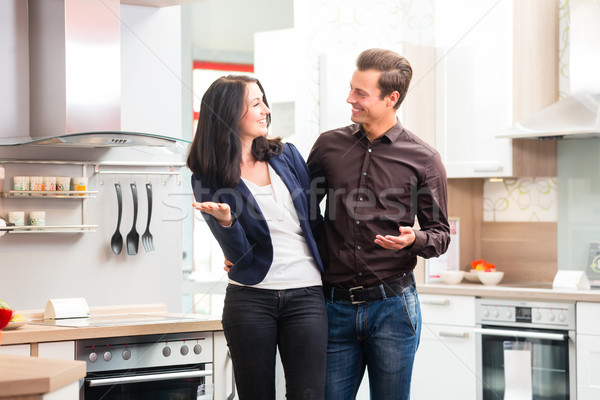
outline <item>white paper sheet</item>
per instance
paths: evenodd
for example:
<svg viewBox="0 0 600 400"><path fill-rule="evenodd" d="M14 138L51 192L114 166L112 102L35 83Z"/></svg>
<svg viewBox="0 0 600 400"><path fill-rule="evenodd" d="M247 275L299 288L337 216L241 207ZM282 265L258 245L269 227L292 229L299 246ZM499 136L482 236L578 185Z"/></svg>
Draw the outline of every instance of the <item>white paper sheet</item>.
<svg viewBox="0 0 600 400"><path fill-rule="evenodd" d="M532 385L531 342L504 342L504 363L505 387L504 400L532 400Z"/></svg>

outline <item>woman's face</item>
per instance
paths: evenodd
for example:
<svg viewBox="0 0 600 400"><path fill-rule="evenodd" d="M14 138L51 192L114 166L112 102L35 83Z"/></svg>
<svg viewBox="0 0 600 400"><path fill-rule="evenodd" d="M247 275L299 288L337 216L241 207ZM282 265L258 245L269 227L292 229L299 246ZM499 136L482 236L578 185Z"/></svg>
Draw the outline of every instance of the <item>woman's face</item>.
<svg viewBox="0 0 600 400"><path fill-rule="evenodd" d="M257 137L267 135L268 129L266 116L270 113L270 110L263 101L263 94L258 85L254 82L246 83L245 110L239 125L241 139L248 139L252 140Z"/></svg>

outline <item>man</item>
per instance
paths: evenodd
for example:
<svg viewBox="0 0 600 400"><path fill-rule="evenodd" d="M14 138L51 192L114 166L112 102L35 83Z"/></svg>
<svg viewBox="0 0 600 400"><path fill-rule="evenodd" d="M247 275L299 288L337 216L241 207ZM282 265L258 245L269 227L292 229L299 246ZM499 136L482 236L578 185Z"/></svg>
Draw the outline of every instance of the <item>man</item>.
<svg viewBox="0 0 600 400"><path fill-rule="evenodd" d="M446 174L438 152L401 125L395 115L407 92L412 75L411 66L405 58L389 50L368 49L357 58L357 68L352 77L347 101L351 106L352 125L322 133L313 146L307 162L321 199L327 195L324 229L320 246L325 268L323 277L329 324L326 400L353 400L368 365L371 398L379 400L409 399L413 360L419 341L421 325L420 308L412 272L419 256L426 258L436 257L446 252L449 242L449 226L447 218L447 189ZM413 228L415 215L419 223L419 230Z"/></svg>

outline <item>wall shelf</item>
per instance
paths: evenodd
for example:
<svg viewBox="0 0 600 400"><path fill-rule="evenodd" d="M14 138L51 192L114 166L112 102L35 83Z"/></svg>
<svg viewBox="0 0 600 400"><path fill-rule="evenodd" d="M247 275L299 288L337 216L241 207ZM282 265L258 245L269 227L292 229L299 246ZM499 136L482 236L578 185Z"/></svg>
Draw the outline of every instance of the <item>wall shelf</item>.
<svg viewBox="0 0 600 400"><path fill-rule="evenodd" d="M79 200L87 198L95 198L99 191L18 191L13 190L6 192L0 192L0 196L5 198L28 199L39 199L37 198L46 199L58 198L63 199L74 199Z"/></svg>
<svg viewBox="0 0 600 400"><path fill-rule="evenodd" d="M77 233L94 232L98 227L98 225L56 225L34 226L28 225L26 226L12 226L0 227L0 232L15 233Z"/></svg>

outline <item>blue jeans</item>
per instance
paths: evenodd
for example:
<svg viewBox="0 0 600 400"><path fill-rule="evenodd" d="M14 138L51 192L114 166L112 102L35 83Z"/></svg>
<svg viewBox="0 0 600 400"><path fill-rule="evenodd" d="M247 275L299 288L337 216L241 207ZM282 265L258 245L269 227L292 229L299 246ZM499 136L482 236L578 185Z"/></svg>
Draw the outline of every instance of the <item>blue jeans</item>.
<svg viewBox="0 0 600 400"><path fill-rule="evenodd" d="M327 342L327 315L321 286L317 286L284 290L266 290L230 284L227 288L222 321L224 332L231 355L239 400L275 400L275 387L276 353L278 347L285 375L287 399L320 400L324 398L326 356Z"/></svg>
<svg viewBox="0 0 600 400"><path fill-rule="evenodd" d="M402 293L396 296L360 304L341 301L334 301L326 297L329 326L329 338L327 356L326 400L354 400L367 365L369 378L370 398L374 400L401 400L410 398L410 385L414 358L419 342L421 326L421 314L416 287L412 285L404 288Z"/></svg>

